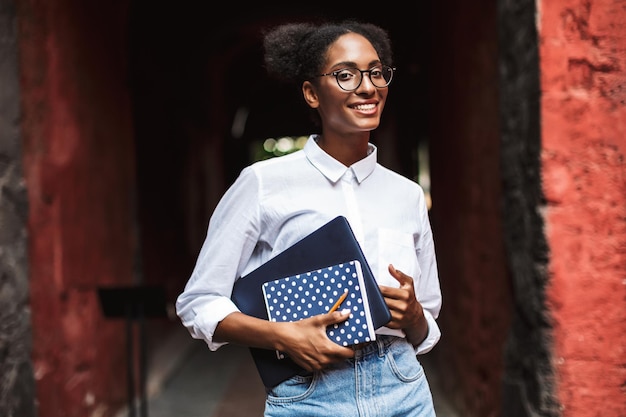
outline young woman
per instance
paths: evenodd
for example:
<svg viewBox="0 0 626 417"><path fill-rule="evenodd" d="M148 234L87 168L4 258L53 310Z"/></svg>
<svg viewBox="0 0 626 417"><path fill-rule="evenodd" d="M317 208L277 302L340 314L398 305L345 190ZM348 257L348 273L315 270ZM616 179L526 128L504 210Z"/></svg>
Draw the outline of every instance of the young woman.
<svg viewBox="0 0 626 417"><path fill-rule="evenodd" d="M227 343L282 351L310 373L304 376L296 376L274 387L267 387L265 416L435 416L428 381L416 356L428 352L439 340L441 334L436 322L442 303L432 235L423 191L418 184L377 164L377 148L370 141L370 135L379 125L393 74L391 45L387 33L376 25L354 22L315 24L303 23L282 25L265 34L265 61L268 73L301 86L303 97L319 122L320 132L310 136L303 150L285 156L256 163L244 169L217 206L210 220L206 239L186 288L177 301L177 312L193 337L205 340L212 351ZM230 299L234 281L273 257L338 215L346 216L360 243L392 315L391 322L377 330L376 340L356 347L342 347L327 338L326 326L346 320L346 313L339 311L289 323L277 323L251 317L240 312Z"/></svg>

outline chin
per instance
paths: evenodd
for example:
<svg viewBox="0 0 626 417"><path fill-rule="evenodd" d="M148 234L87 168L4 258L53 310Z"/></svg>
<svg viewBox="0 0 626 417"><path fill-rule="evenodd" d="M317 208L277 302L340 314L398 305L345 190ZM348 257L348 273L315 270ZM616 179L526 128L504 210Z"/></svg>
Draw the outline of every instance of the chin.
<svg viewBox="0 0 626 417"><path fill-rule="evenodd" d="M374 130L378 128L380 124L380 123L377 119L377 121L364 124L361 125L362 130L366 131L370 131Z"/></svg>

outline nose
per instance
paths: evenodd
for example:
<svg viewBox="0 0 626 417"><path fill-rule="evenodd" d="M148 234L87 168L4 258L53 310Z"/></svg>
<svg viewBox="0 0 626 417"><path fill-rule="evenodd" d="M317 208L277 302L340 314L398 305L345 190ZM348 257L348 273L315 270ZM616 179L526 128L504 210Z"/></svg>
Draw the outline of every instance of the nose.
<svg viewBox="0 0 626 417"><path fill-rule="evenodd" d="M363 71L361 74L361 82L357 89L356 88L357 95L360 91L360 93L368 93L376 90L376 88L372 82L370 76L371 76L369 71L367 72Z"/></svg>

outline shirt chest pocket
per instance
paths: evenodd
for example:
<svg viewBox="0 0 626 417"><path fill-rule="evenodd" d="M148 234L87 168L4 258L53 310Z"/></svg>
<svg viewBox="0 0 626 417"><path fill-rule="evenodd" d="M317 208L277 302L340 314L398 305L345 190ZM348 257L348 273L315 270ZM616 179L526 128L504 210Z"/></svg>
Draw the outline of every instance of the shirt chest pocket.
<svg viewBox="0 0 626 417"><path fill-rule="evenodd" d="M380 284L388 286L399 287L398 281L389 274L387 265L392 264L397 269L410 276L417 282L421 275L421 271L417 259L413 236L410 234L395 230L383 228L378 228L378 272L377 276Z"/></svg>

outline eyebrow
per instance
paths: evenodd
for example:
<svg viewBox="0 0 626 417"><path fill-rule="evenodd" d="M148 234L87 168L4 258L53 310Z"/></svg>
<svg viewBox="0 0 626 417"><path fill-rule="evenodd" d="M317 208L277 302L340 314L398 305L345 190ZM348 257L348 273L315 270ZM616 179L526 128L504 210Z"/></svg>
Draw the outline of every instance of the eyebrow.
<svg viewBox="0 0 626 417"><path fill-rule="evenodd" d="M331 66L333 67L330 68L343 68L347 67L354 68L358 68L358 66L355 62L349 61L342 61L344 62L339 62ZM373 60L368 64L368 68L370 68L383 63L379 60Z"/></svg>

